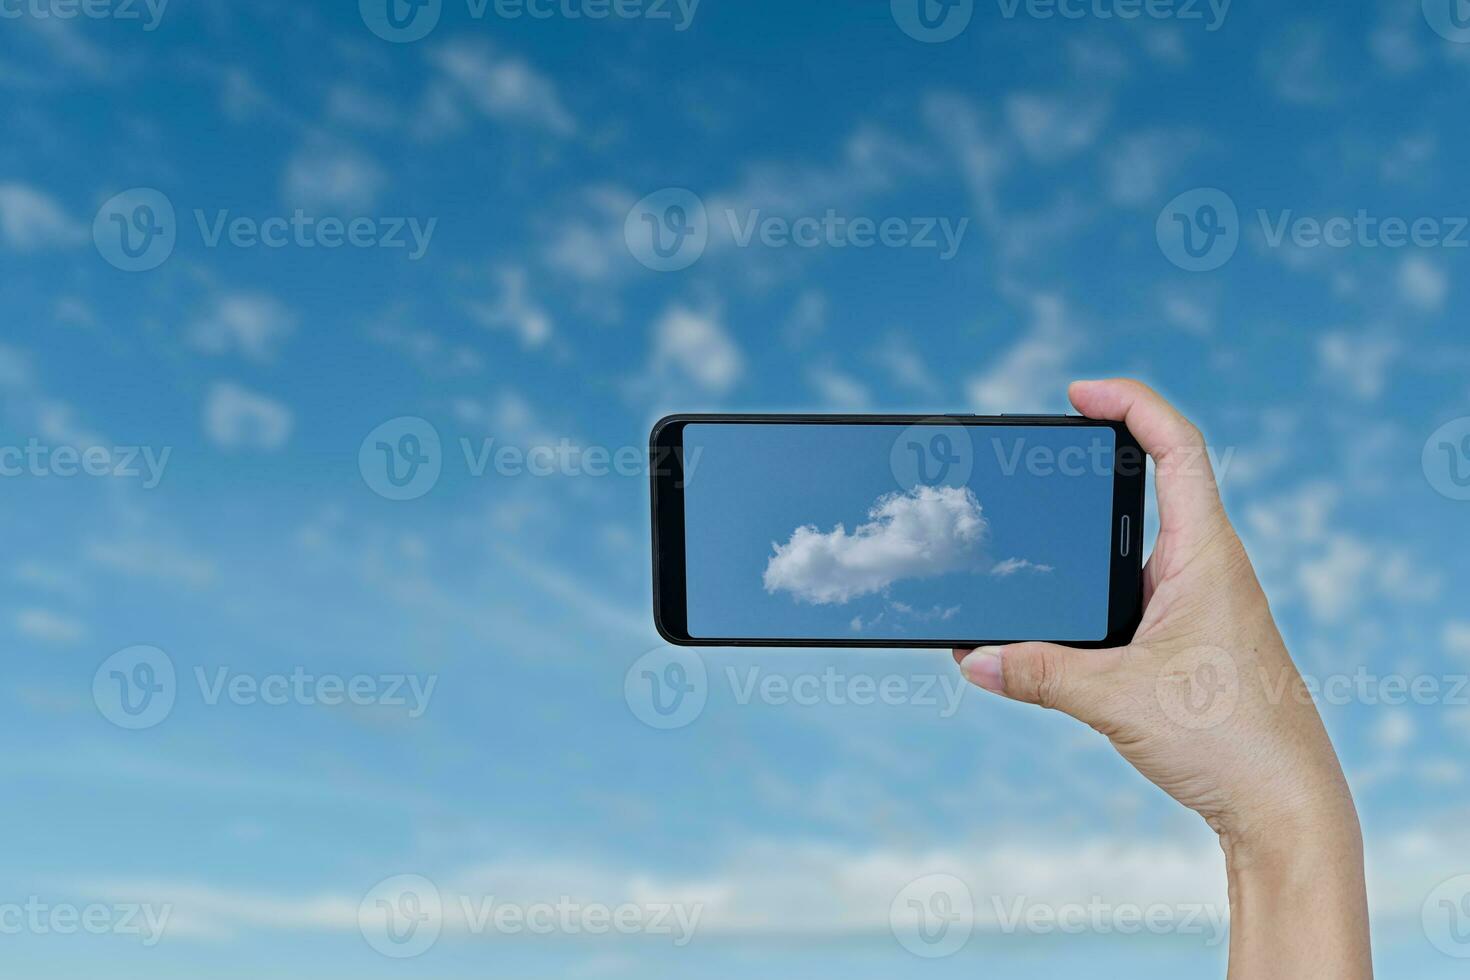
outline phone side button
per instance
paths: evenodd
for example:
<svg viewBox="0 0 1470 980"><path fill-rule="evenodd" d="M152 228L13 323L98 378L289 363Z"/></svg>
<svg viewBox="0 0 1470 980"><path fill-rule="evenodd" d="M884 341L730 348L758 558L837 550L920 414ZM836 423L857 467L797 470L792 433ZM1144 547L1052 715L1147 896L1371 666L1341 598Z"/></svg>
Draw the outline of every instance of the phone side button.
<svg viewBox="0 0 1470 980"><path fill-rule="evenodd" d="M1131 549L1131 516L1126 514L1121 517L1120 526L1120 556L1127 558Z"/></svg>

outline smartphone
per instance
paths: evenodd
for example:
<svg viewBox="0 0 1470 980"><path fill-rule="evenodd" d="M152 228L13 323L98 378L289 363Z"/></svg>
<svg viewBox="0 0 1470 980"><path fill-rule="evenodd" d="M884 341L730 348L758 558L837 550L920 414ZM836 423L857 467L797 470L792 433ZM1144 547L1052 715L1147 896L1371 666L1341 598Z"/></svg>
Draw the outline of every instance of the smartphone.
<svg viewBox="0 0 1470 980"><path fill-rule="evenodd" d="M688 646L876 647L965 647L1037 640L1097 649L1128 643L1140 619L1145 455L1123 424L1071 416L987 416L677 415L659 420L650 437L654 617L657 629L669 643Z"/></svg>

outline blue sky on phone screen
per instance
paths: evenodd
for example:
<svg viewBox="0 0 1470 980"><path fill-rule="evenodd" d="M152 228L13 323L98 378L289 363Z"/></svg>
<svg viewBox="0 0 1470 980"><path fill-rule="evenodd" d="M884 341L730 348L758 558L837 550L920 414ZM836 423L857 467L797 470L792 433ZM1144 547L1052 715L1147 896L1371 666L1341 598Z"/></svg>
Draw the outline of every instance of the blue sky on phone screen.
<svg viewBox="0 0 1470 980"><path fill-rule="evenodd" d="M1100 640L1106 635L1112 516L1112 430L1100 428L697 424L684 428L687 487L685 494L686 569L691 635L696 637Z"/></svg>

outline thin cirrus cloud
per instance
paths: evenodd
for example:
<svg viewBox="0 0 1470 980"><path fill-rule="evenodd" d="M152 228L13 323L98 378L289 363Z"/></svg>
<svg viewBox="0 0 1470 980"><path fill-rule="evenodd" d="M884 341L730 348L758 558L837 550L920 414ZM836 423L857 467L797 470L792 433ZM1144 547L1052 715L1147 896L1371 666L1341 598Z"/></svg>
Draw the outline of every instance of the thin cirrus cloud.
<svg viewBox="0 0 1470 980"><path fill-rule="evenodd" d="M788 592L800 601L818 605L846 603L856 597L881 592L900 580L928 578L979 565L988 528L979 500L969 488L919 486L907 492L882 495L868 511L868 520L849 533L841 523L825 534L812 524L798 527L785 544L776 543L762 580L767 593Z"/></svg>

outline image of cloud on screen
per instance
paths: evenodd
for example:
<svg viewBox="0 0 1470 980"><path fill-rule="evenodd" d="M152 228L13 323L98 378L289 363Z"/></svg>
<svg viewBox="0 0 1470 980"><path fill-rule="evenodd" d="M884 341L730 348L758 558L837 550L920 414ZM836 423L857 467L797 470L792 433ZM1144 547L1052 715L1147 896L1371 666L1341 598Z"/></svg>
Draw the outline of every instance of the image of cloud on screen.
<svg viewBox="0 0 1470 980"><path fill-rule="evenodd" d="M817 605L844 604L857 597L883 592L898 581L931 578L951 573L988 571L1003 576L1025 571L1040 573L1052 568L1015 557L991 564L984 553L990 527L976 493L968 487L919 486L905 493L890 493L879 498L867 512L867 521L849 532L841 522L826 533L810 523L796 528L785 544L773 543L774 552L767 563L762 580L767 593L787 592L798 601Z"/></svg>

